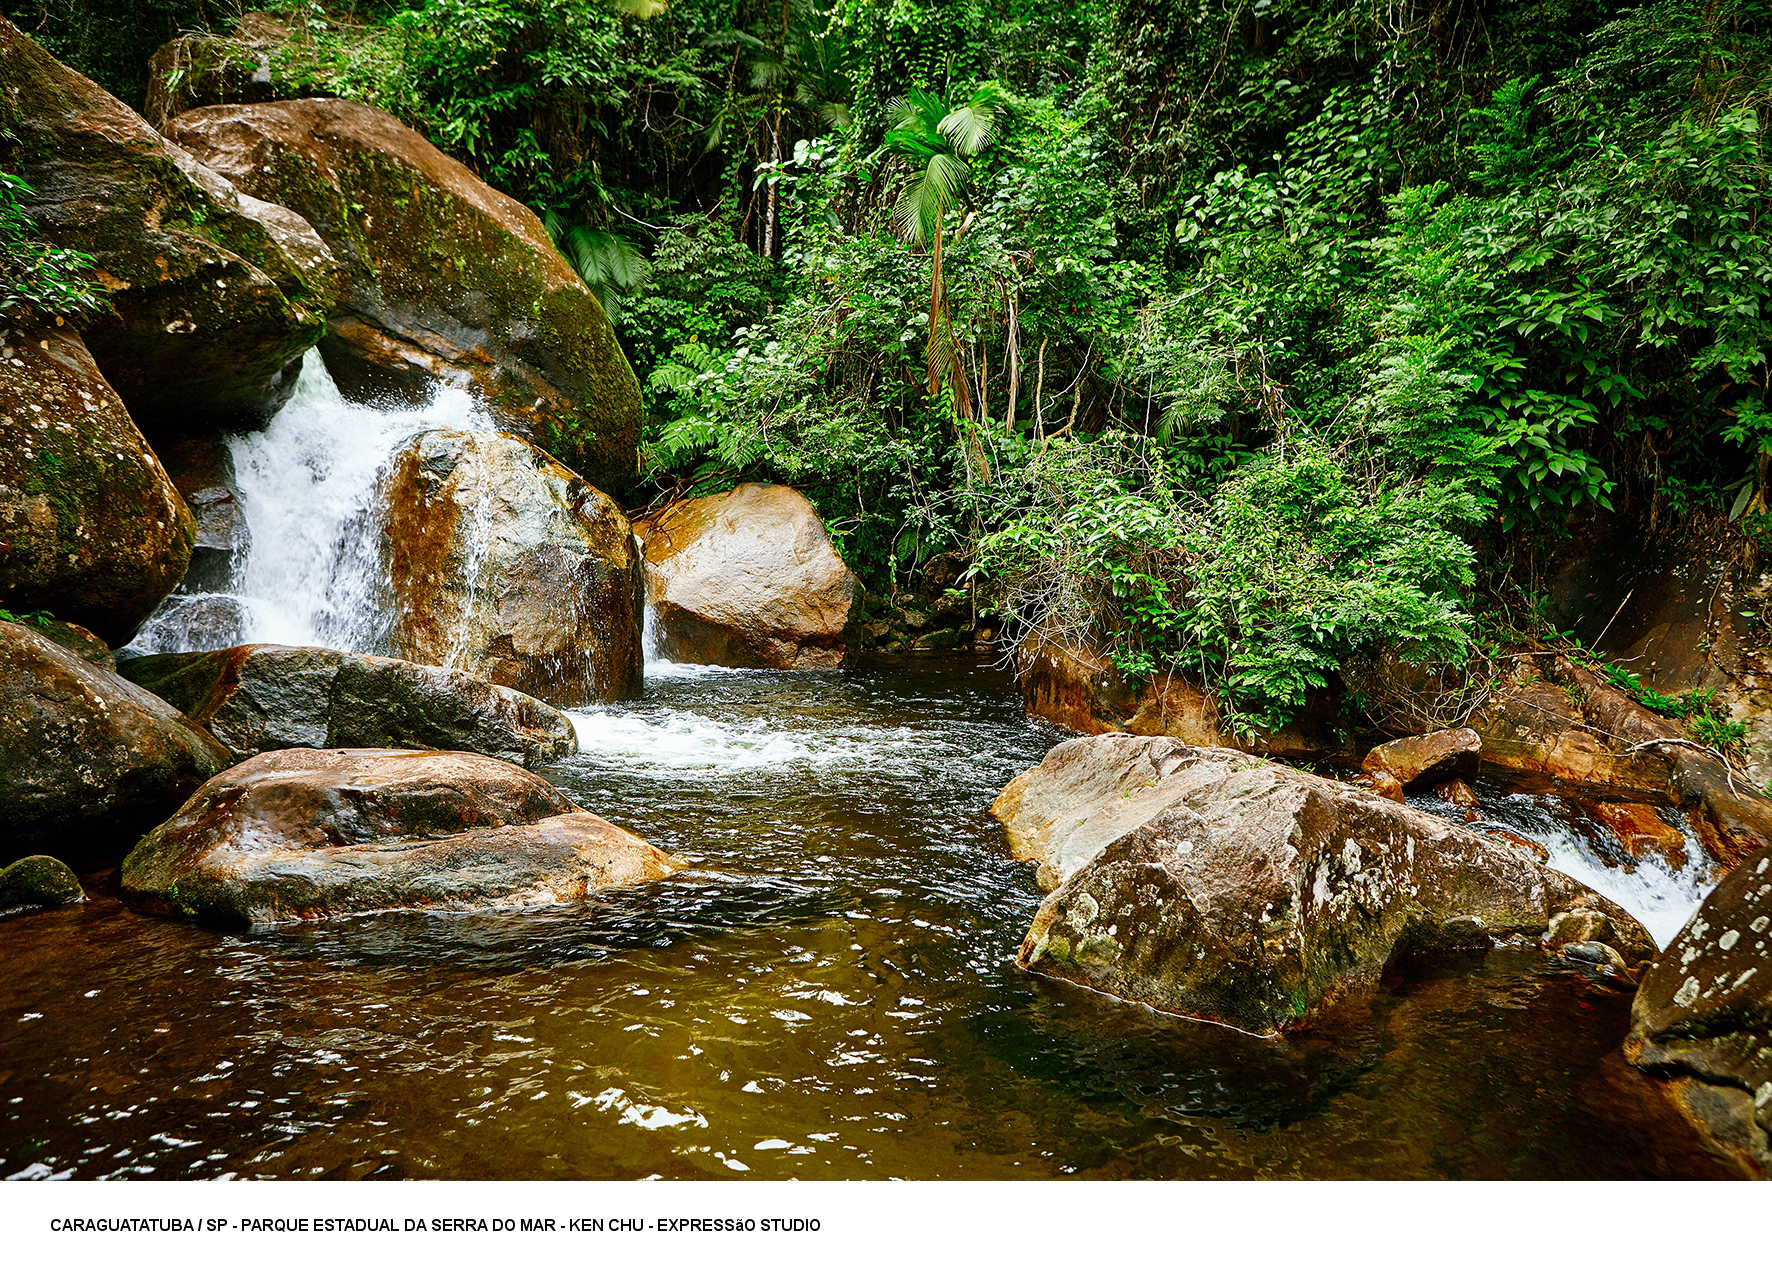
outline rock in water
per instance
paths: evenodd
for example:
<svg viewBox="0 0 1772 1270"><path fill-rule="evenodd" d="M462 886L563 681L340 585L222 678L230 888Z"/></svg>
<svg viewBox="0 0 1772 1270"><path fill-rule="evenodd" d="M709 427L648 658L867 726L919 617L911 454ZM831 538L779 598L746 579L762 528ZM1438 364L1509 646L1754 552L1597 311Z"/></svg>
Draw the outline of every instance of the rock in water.
<svg viewBox="0 0 1772 1270"><path fill-rule="evenodd" d="M205 784L174 817L147 835L123 863L121 895L135 910L233 930L256 924L397 909L472 909L572 902L604 887L658 880L683 863L577 806L547 782L511 764L475 754L366 749L297 750L257 755Z"/></svg>
<svg viewBox="0 0 1772 1270"><path fill-rule="evenodd" d="M23 177L36 192L24 206L48 241L94 254L114 313L89 325L84 336L95 361L148 435L201 422L252 422L267 417L293 388L297 358L319 338L338 292L339 270L323 243L300 216L240 194L230 183L152 130L143 119L85 77L61 65L4 18L0 18L0 84L6 85L6 128L0 135L0 166Z"/></svg>
<svg viewBox="0 0 1772 1270"><path fill-rule="evenodd" d="M81 864L124 846L173 813L201 783L230 763L229 753L177 709L133 684L86 661L21 624L0 621L0 827L0 860L45 848Z"/></svg>
<svg viewBox="0 0 1772 1270"><path fill-rule="evenodd" d="M642 685L641 627L644 605L644 579L632 528L612 501L536 447L505 432L438 430L416 436L393 460L383 488L389 559L395 602L392 648L402 657L418 663L455 668L565 707L638 696Z"/></svg>
<svg viewBox="0 0 1772 1270"><path fill-rule="evenodd" d="M1466 780L1475 776L1482 744L1481 738L1470 728L1441 729L1424 735L1400 738L1373 748L1362 763L1367 772L1387 772L1406 788L1417 783L1444 782L1455 779Z"/></svg>
<svg viewBox="0 0 1772 1270"><path fill-rule="evenodd" d="M1676 1103L1691 1122L1746 1169L1762 1177L1772 1174L1772 850L1761 850L1727 874L1643 978L1633 1003L1631 1031L1625 1043L1626 1056L1637 1066L1666 1078Z"/></svg>
<svg viewBox="0 0 1772 1270"><path fill-rule="evenodd" d="M288 748L405 748L471 751L533 768L576 751L575 729L567 716L537 699L460 672L393 659L316 648L246 645L216 652L168 654L132 659L123 666L123 675L180 708L231 751L236 762L265 751Z"/></svg>
<svg viewBox="0 0 1772 1270"><path fill-rule="evenodd" d="M672 660L691 663L774 669L837 667L847 659L852 621L860 619L857 581L832 547L818 515L803 495L783 485L743 484L728 493L680 502L643 523L648 589L663 653Z"/></svg>
<svg viewBox="0 0 1772 1270"><path fill-rule="evenodd" d="M0 869L0 916L26 910L51 907L84 901L85 894L73 870L60 860L46 855L32 855Z"/></svg>
<svg viewBox="0 0 1772 1270"><path fill-rule="evenodd" d="M195 535L192 515L123 405L99 371L79 335L67 327L44 326L31 329L0 329L0 605L19 613L42 609L95 630L110 643L122 645L185 574Z"/></svg>
<svg viewBox="0 0 1772 1270"><path fill-rule="evenodd" d="M1226 749L1194 748L1169 739L1112 735L1071 741L1054 748L1040 766L1014 780L993 807L1019 856L1040 861L1039 882L1051 888L1019 952L1023 967L1165 1010L1267 1035L1303 1022L1340 997L1372 990L1386 964L1413 950L1487 946L1493 936L1544 932L1553 914L1582 906L1604 911L1627 956L1639 961L1653 953L1653 942L1630 917L1514 848L1375 794Z"/></svg>
<svg viewBox="0 0 1772 1270"><path fill-rule="evenodd" d="M640 388L600 304L554 247L531 209L488 186L390 115L359 102L312 99L206 107L179 115L167 124L168 135L251 194L293 209L308 219L348 271L346 293L320 349L346 395L427 394L433 380L476 385L501 425L543 444L601 489L621 489L632 477L641 418Z"/></svg>

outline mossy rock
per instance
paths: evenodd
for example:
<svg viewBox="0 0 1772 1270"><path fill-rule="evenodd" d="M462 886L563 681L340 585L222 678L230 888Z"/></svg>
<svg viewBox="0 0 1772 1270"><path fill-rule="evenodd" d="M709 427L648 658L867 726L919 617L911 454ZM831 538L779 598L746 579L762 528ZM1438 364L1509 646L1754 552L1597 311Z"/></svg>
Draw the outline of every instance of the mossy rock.
<svg viewBox="0 0 1772 1270"><path fill-rule="evenodd" d="M73 870L62 861L46 855L32 855L0 868L0 917L16 912L57 906L84 901L85 894Z"/></svg>
<svg viewBox="0 0 1772 1270"><path fill-rule="evenodd" d="M620 490L632 480L641 418L639 384L597 299L554 248L533 211L494 189L386 113L353 101L313 99L208 107L181 114L166 125L170 136L243 190L296 211L314 227L349 274L345 295L332 315L321 351L342 390L361 399L396 394L421 397L438 381L473 387L502 427L528 437L601 490Z"/></svg>
<svg viewBox="0 0 1772 1270"><path fill-rule="evenodd" d="M87 78L62 65L5 19L0 17L0 83L7 85L0 165L24 178L35 192L25 208L47 241L94 255L111 310L84 333L94 359L144 430L260 421L293 391L295 362L320 336L338 295L338 274L329 252L299 216L247 197L164 139L139 116Z"/></svg>
<svg viewBox="0 0 1772 1270"><path fill-rule="evenodd" d="M90 628L113 646L124 643L185 574L196 534L192 514L79 337L70 327L40 326L32 329L0 328L0 606L19 613L43 611Z"/></svg>

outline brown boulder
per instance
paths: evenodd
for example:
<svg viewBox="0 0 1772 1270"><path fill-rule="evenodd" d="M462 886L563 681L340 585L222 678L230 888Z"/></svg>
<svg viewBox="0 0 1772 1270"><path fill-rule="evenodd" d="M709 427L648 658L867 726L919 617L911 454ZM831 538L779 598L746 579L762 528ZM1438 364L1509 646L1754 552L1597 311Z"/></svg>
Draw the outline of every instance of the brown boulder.
<svg viewBox="0 0 1772 1270"><path fill-rule="evenodd" d="M618 489L632 479L640 422L639 385L595 296L554 248L534 211L492 188L388 114L354 101L314 99L206 107L179 115L166 125L171 137L254 196L294 209L310 222L348 272L348 285L320 346L330 371L348 395L408 394L421 399L436 379L477 388L501 426L528 436L601 488Z"/></svg>
<svg viewBox="0 0 1772 1270"><path fill-rule="evenodd" d="M462 910L566 903L606 887L656 880L683 866L678 860L577 806L547 782L515 766L485 756L436 751L295 749L256 755L205 784L174 817L147 835L123 863L121 896L135 910L233 930L257 924L398 909Z"/></svg>
<svg viewBox="0 0 1772 1270"><path fill-rule="evenodd" d="M1634 959L1653 955L1653 944L1630 917L1511 846L1359 789L1225 749L1192 748L1170 739L1105 736L1065 742L1007 788L991 811L1004 822L1017 855L1040 861L1039 883L1056 887L1042 905L1018 955L1022 967L1162 1009L1266 1035L1302 1023L1339 998L1370 992L1387 964L1416 950L1487 947L1496 936L1544 933L1553 914L1581 904L1605 911Z"/></svg>
<svg viewBox="0 0 1772 1270"><path fill-rule="evenodd" d="M393 650L409 661L461 670L563 707L638 696L642 685L641 627L644 607L644 579L631 525L611 500L531 444L507 433L437 430L416 436L392 461L382 490L394 601Z"/></svg>
<svg viewBox="0 0 1772 1270"><path fill-rule="evenodd" d="M1469 810L1480 807L1480 801L1474 789L1463 780L1455 779L1436 784L1433 791L1437 797L1455 806Z"/></svg>
<svg viewBox="0 0 1772 1270"><path fill-rule="evenodd" d="M1362 765L1367 772L1386 771L1406 788L1417 783L1441 782L1453 779L1465 780L1475 776L1483 741L1471 728L1439 729L1427 734L1400 738L1375 747L1367 753Z"/></svg>
<svg viewBox="0 0 1772 1270"><path fill-rule="evenodd" d="M41 609L99 632L112 644L123 644L186 573L195 534L193 516L121 402L97 368L80 337L72 328L47 326L28 330L0 329L0 605L19 613Z"/></svg>
<svg viewBox="0 0 1772 1270"><path fill-rule="evenodd" d="M319 337L338 290L337 266L310 226L293 212L252 199L148 127L146 122L91 81L57 62L4 18L0 18L0 83L7 86L0 132L0 165L22 176L36 192L26 209L47 241L93 254L113 312L89 325L84 337L94 359L137 423L150 433L202 422L251 422L267 417L292 389L299 355Z"/></svg>
<svg viewBox="0 0 1772 1270"><path fill-rule="evenodd" d="M72 862L84 863L131 842L172 813L200 784L232 761L226 751L177 709L133 684L94 665L21 624L0 621L0 826L0 862L42 848Z"/></svg>
<svg viewBox="0 0 1772 1270"><path fill-rule="evenodd" d="M1738 864L1719 884L1643 978L1632 1008L1632 1027L1624 1050L1632 1063L1669 1080L1669 1092L1689 1120L1746 1169L1762 1177L1772 1174L1772 928L1772 851L1762 851Z"/></svg>
<svg viewBox="0 0 1772 1270"><path fill-rule="evenodd" d="M316 648L246 645L214 652L178 653L136 658L125 663L122 674L181 709L231 751L236 761L270 750L289 748L403 748L469 751L532 768L576 751L576 735L570 718L535 698L461 672L394 659Z"/></svg>
<svg viewBox="0 0 1772 1270"><path fill-rule="evenodd" d="M799 493L784 485L742 484L728 493L679 502L636 526L644 539L647 586L662 652L671 660L690 663L777 669L836 667L844 663L851 649L852 624L861 620L859 584L833 548L813 506Z"/></svg>
<svg viewBox="0 0 1772 1270"><path fill-rule="evenodd" d="M1611 831L1632 859L1640 859L1646 853L1654 853L1676 871L1685 867L1688 862L1685 836L1679 829L1667 823L1655 807L1647 804L1606 801L1595 801L1583 805L1593 819Z"/></svg>

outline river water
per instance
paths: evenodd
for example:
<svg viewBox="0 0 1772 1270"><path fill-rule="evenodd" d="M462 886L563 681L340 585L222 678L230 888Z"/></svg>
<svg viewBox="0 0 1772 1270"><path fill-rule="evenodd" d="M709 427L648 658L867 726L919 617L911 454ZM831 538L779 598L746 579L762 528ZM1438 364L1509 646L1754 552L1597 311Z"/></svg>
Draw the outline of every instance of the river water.
<svg viewBox="0 0 1772 1270"><path fill-rule="evenodd" d="M1059 737L1025 718L1008 679L977 663L922 660L831 673L691 672L655 665L644 702L578 714L583 753L545 773L581 801L695 866L653 886L607 893L582 906L482 916L388 915L223 935L132 915L101 890L88 904L0 923L0 1177L996 1178L1033 1177L1704 1177L1712 1168L1653 1086L1618 1059L1629 994L1522 948L1404 970L1366 1012L1323 1033L1271 1044L1036 980L1012 965L1039 898L1029 866L1012 861L986 809L1000 787Z"/></svg>
<svg viewBox="0 0 1772 1270"><path fill-rule="evenodd" d="M574 714L582 752L544 772L582 804L678 855L693 867L653 885L607 892L582 905L483 915L393 914L222 934L131 914L114 899L115 869L88 875L89 903L0 921L0 1178L358 1178L1669 1177L1715 1171L1651 1082L1621 1063L1629 990L1522 948L1398 969L1369 1009L1299 1037L1268 1043L1025 976L1012 960L1042 896L985 811L1001 787L1062 736L1028 719L1007 676L975 661L920 659L817 674L727 671L649 663L645 700ZM253 546L226 596L172 598L136 651L189 648L197 601L234 605L238 637L379 651L376 474L396 448L426 426L483 426L465 396L443 392L423 410L381 411L346 404L311 357L293 401L265 431L231 445ZM1664 939L1696 905L1711 879L1645 862L1629 875L1609 867L1558 800L1485 789L1485 814L1548 846L1556 863L1628 905Z"/></svg>

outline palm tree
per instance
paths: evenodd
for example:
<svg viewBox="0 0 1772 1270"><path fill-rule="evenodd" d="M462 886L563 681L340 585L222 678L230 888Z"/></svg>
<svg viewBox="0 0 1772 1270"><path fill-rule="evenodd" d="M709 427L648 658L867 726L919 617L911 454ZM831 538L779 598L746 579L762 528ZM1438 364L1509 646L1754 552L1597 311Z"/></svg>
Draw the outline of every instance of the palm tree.
<svg viewBox="0 0 1772 1270"><path fill-rule="evenodd" d="M880 149L910 166L913 176L896 204L895 217L907 241L932 248L932 267L928 346L929 392L938 394L945 379L955 385L957 413L969 417L972 407L965 374L959 373L959 353L953 342L951 322L947 320L942 260L946 213L968 193L972 174L968 161L984 149L995 135L1003 108L1001 87L986 82L961 103L957 93L948 102L918 87L889 104L893 119Z"/></svg>

